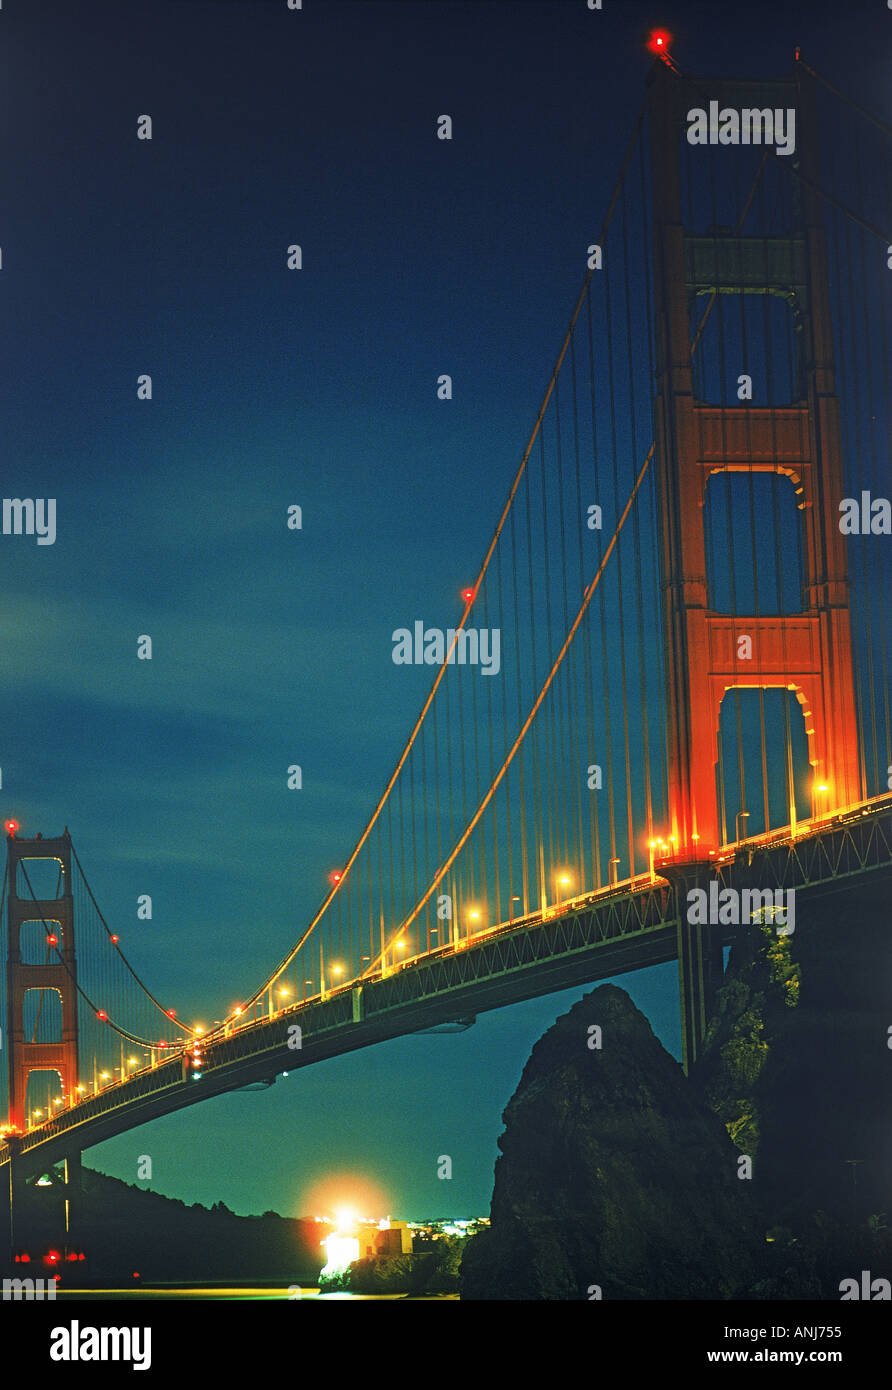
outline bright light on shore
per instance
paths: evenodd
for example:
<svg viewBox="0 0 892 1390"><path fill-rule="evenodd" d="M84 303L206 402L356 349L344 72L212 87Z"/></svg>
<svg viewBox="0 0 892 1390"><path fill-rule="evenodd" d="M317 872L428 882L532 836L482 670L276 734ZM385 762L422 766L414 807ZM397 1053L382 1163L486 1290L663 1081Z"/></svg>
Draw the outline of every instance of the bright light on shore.
<svg viewBox="0 0 892 1390"><path fill-rule="evenodd" d="M358 1260L360 1248L358 1238L349 1236L330 1235L322 1244L326 1251L327 1261L320 1273L320 1278L340 1275L344 1273L352 1262Z"/></svg>

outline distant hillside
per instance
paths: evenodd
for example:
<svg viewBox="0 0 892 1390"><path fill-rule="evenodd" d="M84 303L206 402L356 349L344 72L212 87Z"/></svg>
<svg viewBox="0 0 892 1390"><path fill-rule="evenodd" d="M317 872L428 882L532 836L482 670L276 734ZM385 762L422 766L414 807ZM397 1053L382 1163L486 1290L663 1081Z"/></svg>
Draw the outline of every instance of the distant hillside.
<svg viewBox="0 0 892 1390"><path fill-rule="evenodd" d="M187 1204L84 1167L82 1200L72 1219L72 1244L86 1253L89 1262L81 1268L92 1277L131 1282L136 1270L144 1283L155 1281L267 1281L314 1285L325 1259L319 1225L313 1220L285 1218L272 1212L246 1217L235 1215L221 1202L210 1208ZM35 1259L46 1245L57 1246L59 1241L56 1195L51 1188L29 1186L22 1223Z"/></svg>

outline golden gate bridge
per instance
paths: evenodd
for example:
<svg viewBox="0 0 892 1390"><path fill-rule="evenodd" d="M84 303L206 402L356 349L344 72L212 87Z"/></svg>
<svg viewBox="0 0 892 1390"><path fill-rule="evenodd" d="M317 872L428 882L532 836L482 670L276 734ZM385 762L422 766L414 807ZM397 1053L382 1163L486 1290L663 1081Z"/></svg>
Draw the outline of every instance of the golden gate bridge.
<svg viewBox="0 0 892 1390"><path fill-rule="evenodd" d="M790 77L749 81L691 78L660 49L597 241L585 247L587 272L530 436L478 572L448 633L421 624L412 660L436 667L429 692L377 804L292 949L223 1017L201 1028L153 993L128 960L126 939L105 920L68 835L28 838L7 821L6 917L9 1113L0 1148L9 1188L10 1240L20 1183L64 1159L72 1187L83 1148L194 1102L404 1033L469 1023L476 1012L665 962L678 961L684 1067L697 1060L733 926L692 922L686 909L691 886L796 891L802 916L815 898L846 893L862 912L883 912L892 864L892 741L888 673L889 312L892 241L888 147L892 130L797 57ZM702 148L685 138L688 112L719 108L795 111L796 152L758 144ZM471 631L499 635L499 668L484 672L467 638Z"/></svg>

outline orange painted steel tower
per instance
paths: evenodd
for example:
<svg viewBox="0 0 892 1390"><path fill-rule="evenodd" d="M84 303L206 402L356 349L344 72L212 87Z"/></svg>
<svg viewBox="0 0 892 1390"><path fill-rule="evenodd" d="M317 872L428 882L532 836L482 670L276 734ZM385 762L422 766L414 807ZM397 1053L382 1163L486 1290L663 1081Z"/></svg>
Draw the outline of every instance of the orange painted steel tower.
<svg viewBox="0 0 892 1390"><path fill-rule="evenodd" d="M650 77L651 156L653 181L657 391L655 413L661 525L661 563L668 694L670 829L680 853L720 843L716 773L720 711L725 692L736 687L794 690L803 711L813 783L827 785L825 811L861 798L846 552L839 526L839 502L844 495L839 401L836 392L823 226L819 204L815 117L808 75L798 69L792 79L759 82L684 78L659 62ZM796 108L797 148L789 176L794 187L792 236L697 235L682 224L680 155L690 108L707 108L711 98L730 108ZM801 612L780 616L723 614L709 609L703 520L707 483L713 473L750 470L785 475L797 491L803 523L804 576ZM715 406L695 399L691 347L695 326L692 310L699 296L715 294L777 294L795 314L799 356L799 398L787 406ZM738 637L752 638L752 659L738 657ZM727 209L725 220L737 225L742 208ZM722 158L740 158L741 150L723 146Z"/></svg>
<svg viewBox="0 0 892 1390"><path fill-rule="evenodd" d="M76 973L71 882L71 841L67 830L56 839L20 839L14 834L8 835L8 933L7 986L10 1123L23 1131L28 1077L32 1071L53 1070L60 1075L63 1096L68 1101L75 1096L78 1079L78 1043ZM24 1004L26 992L36 989L56 990L62 1001L62 1028L60 1041L52 1042L26 1041L24 1025ZM25 896L19 896L19 861L58 860L62 874L62 895L55 899L34 901L25 888ZM24 922L44 919L50 934L58 936L58 948L48 947L49 962L45 964L24 964L21 949L21 927Z"/></svg>

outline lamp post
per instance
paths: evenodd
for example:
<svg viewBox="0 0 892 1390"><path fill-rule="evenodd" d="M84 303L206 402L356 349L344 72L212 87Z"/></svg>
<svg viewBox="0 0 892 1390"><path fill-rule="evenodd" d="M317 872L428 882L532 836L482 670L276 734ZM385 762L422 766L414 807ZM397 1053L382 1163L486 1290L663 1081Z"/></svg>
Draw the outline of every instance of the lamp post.
<svg viewBox="0 0 892 1390"><path fill-rule="evenodd" d="M561 889L571 886L572 880L570 876L566 873L562 873L556 877L555 900L556 905L564 900L561 895Z"/></svg>
<svg viewBox="0 0 892 1390"><path fill-rule="evenodd" d="M741 837L740 834L740 820L749 818L749 811L739 811L736 816L735 821L735 831L736 841L739 843Z"/></svg>

